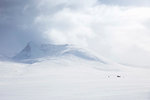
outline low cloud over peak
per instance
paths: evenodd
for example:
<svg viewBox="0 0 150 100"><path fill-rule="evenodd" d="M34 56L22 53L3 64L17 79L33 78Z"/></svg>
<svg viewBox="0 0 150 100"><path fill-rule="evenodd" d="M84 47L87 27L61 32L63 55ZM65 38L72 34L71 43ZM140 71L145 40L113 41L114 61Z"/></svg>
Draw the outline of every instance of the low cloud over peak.
<svg viewBox="0 0 150 100"><path fill-rule="evenodd" d="M108 58L116 61L120 63L134 64L143 65L148 65L150 64L148 60L146 60L150 58L149 52L150 52L149 44L150 40L149 28L150 24L150 15L149 13L150 9L149 5L147 5L149 1L145 0L138 0L134 3L132 3L136 0L131 1L127 0L125 3L125 0L114 0L116 1L107 0L107 2L103 0L57 0L25 0L27 1L11 0L12 1L1 0L0 3L0 47L0 53L11 55L18 52L25 46L27 42L31 41L45 42L49 41L49 42L62 44L66 43L73 44L90 49Z"/></svg>

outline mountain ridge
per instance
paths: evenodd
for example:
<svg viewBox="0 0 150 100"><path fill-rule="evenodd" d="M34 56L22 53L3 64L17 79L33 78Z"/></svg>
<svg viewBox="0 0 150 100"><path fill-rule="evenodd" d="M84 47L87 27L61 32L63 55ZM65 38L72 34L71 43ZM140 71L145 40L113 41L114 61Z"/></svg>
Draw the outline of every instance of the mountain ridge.
<svg viewBox="0 0 150 100"><path fill-rule="evenodd" d="M97 57L91 54L83 49L81 49L71 46L73 45L65 44L44 44L40 43L42 44L31 42L29 42L21 51L12 58L13 60L21 62L19 61L22 61L31 59L34 60L36 63L36 59L41 58L47 57L51 58L60 57L68 56L72 56L82 59L92 61L100 61L102 63L106 63L102 60L101 60Z"/></svg>

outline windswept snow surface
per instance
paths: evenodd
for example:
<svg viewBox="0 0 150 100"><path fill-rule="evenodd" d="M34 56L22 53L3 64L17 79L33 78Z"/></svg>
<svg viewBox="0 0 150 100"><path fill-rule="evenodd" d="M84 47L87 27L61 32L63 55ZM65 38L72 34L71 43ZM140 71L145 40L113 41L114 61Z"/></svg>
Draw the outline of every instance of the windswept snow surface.
<svg viewBox="0 0 150 100"><path fill-rule="evenodd" d="M105 64L97 62L91 61L86 61L81 59L73 58L72 59L66 58L67 59L62 58L52 59L32 64L15 63L7 62L0 62L0 100L150 100L150 69L143 68L139 68L123 66L115 64ZM120 78L116 76L121 76Z"/></svg>

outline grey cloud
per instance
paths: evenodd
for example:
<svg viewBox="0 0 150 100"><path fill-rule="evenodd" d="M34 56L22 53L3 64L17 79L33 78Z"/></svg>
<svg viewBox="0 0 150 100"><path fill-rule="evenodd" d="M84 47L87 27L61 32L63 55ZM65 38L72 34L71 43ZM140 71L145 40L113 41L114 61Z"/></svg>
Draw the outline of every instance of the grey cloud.
<svg viewBox="0 0 150 100"><path fill-rule="evenodd" d="M37 15L38 14L36 9L36 5L34 5L33 1L27 0L23 1L17 0L0 0L0 48L0 53L7 53L8 57L10 54L11 56L14 51L19 50L18 48L22 48L22 44L23 45L27 42L32 40L41 41L42 34L39 31L36 26L36 25L32 24L34 23L34 20ZM6 52L5 51L9 50L11 49L10 53Z"/></svg>
<svg viewBox="0 0 150 100"><path fill-rule="evenodd" d="M148 65L150 63L146 60L150 58L150 55L146 55L146 53L150 52L149 44L149 40L150 36L148 35L150 31L149 28L149 22L150 16L149 12L150 8L146 7L149 1L145 0L131 0L133 1L126 0L101 0L99 4L96 0L43 0L26 0L22 1L18 0L1 0L0 3L0 53L4 53L8 55L12 55L22 49L28 41L48 41L58 43L68 43L77 45L81 47L85 47L99 54L116 61L123 63L136 64L137 60L139 65L144 63ZM133 7L127 7L131 5ZM142 5L144 7L138 7Z"/></svg>

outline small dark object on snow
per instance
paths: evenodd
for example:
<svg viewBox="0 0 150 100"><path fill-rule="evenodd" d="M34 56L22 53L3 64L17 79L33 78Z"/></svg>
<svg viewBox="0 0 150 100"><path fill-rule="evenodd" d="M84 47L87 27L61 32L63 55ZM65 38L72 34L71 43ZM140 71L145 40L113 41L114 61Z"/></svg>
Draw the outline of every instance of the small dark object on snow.
<svg viewBox="0 0 150 100"><path fill-rule="evenodd" d="M122 77L118 75L117 75L118 78Z"/></svg>

